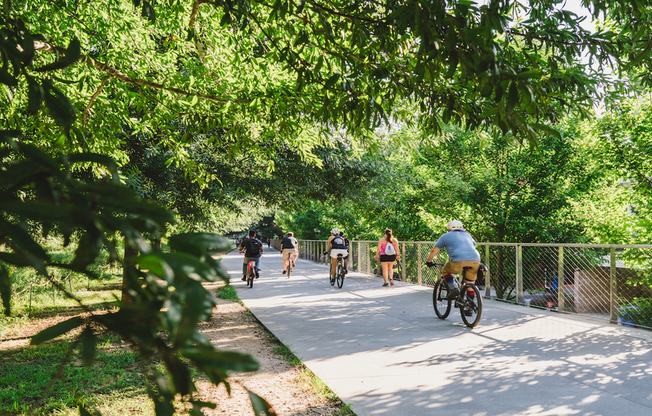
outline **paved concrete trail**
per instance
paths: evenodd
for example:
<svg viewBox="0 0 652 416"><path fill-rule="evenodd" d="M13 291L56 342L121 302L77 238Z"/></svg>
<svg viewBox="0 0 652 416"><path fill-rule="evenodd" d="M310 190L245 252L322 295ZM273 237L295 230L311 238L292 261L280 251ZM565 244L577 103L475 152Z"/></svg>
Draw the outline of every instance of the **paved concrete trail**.
<svg viewBox="0 0 652 416"><path fill-rule="evenodd" d="M329 285L326 266L300 259L290 279L281 274L283 262L278 251L266 249L261 261L261 276L250 290L241 280L242 257L234 250L221 261L233 277L232 282L244 304L316 374L359 416L372 415L500 416L517 415L652 416L652 332L596 322L567 315L485 300L482 320L476 329L468 329L455 309L445 321L436 317L432 304L432 289L398 282L395 287L381 287L382 279L351 272L342 289Z"/></svg>

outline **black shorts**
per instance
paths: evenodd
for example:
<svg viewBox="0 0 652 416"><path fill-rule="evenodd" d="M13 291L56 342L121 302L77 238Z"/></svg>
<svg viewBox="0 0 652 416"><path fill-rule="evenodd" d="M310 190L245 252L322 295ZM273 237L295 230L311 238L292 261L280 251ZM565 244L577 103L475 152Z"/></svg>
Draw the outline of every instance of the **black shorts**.
<svg viewBox="0 0 652 416"><path fill-rule="evenodd" d="M384 262L393 262L395 261L397 256L395 255L380 255L380 257L379 258L381 263Z"/></svg>

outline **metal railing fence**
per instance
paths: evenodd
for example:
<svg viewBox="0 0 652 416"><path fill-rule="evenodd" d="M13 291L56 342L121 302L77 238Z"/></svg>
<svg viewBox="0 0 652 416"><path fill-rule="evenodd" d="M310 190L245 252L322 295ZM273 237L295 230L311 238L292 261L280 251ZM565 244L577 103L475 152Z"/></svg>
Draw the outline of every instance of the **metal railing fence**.
<svg viewBox="0 0 652 416"><path fill-rule="evenodd" d="M485 278L476 281L486 297L516 304L590 316L614 323L652 329L652 245L600 245L576 244L478 243L477 247L483 262L489 270ZM394 269L394 279L421 285L433 286L441 272L439 267L429 268L424 264L435 242L399 242L400 258ZM380 272L376 259L377 241L350 241L350 270L376 275ZM326 248L326 240L299 240L299 257L328 265L328 259L322 254ZM448 257L443 249L435 258L436 262L444 263ZM280 240L273 240L274 247L280 249Z"/></svg>

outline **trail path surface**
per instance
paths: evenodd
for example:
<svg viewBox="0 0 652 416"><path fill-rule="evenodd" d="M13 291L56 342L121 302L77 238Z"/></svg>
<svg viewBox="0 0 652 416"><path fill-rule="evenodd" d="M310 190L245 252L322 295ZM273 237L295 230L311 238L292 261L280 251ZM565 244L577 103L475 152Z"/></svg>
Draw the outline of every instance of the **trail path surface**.
<svg viewBox="0 0 652 416"><path fill-rule="evenodd" d="M432 306L432 289L399 282L393 287L381 287L382 279L351 272L342 289L329 285L327 266L299 259L290 280L281 274L282 260L278 251L267 248L261 262L261 276L250 290L241 280L242 256L235 251L225 256L222 262L232 276L238 295L255 316L286 345L346 403L350 403L357 416L373 415L500 416L515 415L652 416L652 332L590 321L582 318L486 300L481 324L472 330L464 326L457 309L445 320L437 319Z"/></svg>

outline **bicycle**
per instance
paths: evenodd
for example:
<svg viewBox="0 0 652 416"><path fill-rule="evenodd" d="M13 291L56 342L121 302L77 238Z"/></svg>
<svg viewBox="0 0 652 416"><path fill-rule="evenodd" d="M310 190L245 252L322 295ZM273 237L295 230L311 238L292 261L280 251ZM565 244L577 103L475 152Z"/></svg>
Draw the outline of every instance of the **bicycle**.
<svg viewBox="0 0 652 416"><path fill-rule="evenodd" d="M461 317L467 327L473 328L479 324L481 318L483 306L482 299L478 288L474 283L466 282L461 288L458 295L449 299L450 288L441 276L435 284L433 292L433 304L435 312L440 319L446 319L450 313L454 300L454 306L460 309ZM456 276L453 276L454 282L456 288L460 288L460 283ZM464 277L467 271L471 267L464 267L462 273L462 281L465 281ZM473 299L468 296L468 290L472 290L475 294ZM444 266L444 263L434 263L433 266Z"/></svg>
<svg viewBox="0 0 652 416"><path fill-rule="evenodd" d="M247 265L247 275L246 286L253 287L253 281L254 279L259 277L258 275L258 271L256 268L256 259L250 259Z"/></svg>
<svg viewBox="0 0 652 416"><path fill-rule="evenodd" d="M286 266L287 278L290 278L290 276L292 269L292 265L294 261L293 257L293 253L289 253L288 258L285 265Z"/></svg>
<svg viewBox="0 0 652 416"><path fill-rule="evenodd" d="M334 286L336 282L338 287L342 289L346 273L346 269L344 266L344 256L341 254L337 254L337 263L336 267L335 276L331 275L329 269L329 279L331 286ZM324 252L324 256L328 254L327 252Z"/></svg>

